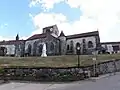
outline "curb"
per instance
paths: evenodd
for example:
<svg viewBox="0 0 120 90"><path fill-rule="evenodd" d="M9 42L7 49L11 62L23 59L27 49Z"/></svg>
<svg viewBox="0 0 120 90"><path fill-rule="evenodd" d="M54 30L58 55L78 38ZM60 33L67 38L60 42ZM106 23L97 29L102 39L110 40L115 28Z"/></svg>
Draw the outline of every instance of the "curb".
<svg viewBox="0 0 120 90"><path fill-rule="evenodd" d="M113 73L109 73L111 74L102 75L98 77L94 77L88 78L91 80L97 80L108 77L116 75L116 72L115 74Z"/></svg>

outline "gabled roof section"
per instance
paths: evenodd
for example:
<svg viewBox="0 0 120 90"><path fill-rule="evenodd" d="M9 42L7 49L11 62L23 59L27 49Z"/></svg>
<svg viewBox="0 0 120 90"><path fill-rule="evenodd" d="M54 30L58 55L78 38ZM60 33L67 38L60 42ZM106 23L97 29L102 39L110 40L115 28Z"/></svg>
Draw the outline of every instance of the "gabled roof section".
<svg viewBox="0 0 120 90"><path fill-rule="evenodd" d="M26 40L11 40L9 41L2 41L1 40L0 45L10 45L21 44L21 42L24 42Z"/></svg>
<svg viewBox="0 0 120 90"><path fill-rule="evenodd" d="M79 34L69 35L65 38L70 39L79 38L86 37L95 36L99 36L99 32L98 31L95 31L91 32L83 33Z"/></svg>
<svg viewBox="0 0 120 90"><path fill-rule="evenodd" d="M50 25L52 26L45 27L42 29L46 29L53 28L54 26L58 26L56 25Z"/></svg>
<svg viewBox="0 0 120 90"><path fill-rule="evenodd" d="M37 39L44 38L48 35L44 34L36 34L32 36L27 39L28 40L32 40Z"/></svg>

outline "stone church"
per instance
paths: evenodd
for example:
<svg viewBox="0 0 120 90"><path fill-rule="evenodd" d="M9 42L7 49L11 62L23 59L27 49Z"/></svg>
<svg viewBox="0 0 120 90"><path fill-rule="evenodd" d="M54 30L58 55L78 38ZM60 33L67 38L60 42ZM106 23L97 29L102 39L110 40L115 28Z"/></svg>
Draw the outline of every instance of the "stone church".
<svg viewBox="0 0 120 90"><path fill-rule="evenodd" d="M52 25L54 26L50 26L43 28L43 32L40 34L36 34L32 36L25 40L19 40L19 35L16 36L16 40L5 41L1 41L0 44L0 55L3 56L41 56L42 52L43 45L45 42L47 50L47 55L49 56L53 55L57 55L76 54L76 47L79 46L80 48L81 54L92 54L93 51L98 50L99 50L100 46L100 41L99 32L97 31L90 32L78 34L70 35L66 36L62 30L60 34L57 25Z"/></svg>

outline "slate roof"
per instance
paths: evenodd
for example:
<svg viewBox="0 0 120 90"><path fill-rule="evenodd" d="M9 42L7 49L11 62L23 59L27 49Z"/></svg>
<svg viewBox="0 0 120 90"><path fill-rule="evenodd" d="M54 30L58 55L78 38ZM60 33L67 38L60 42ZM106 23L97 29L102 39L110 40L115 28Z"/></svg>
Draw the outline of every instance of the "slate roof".
<svg viewBox="0 0 120 90"><path fill-rule="evenodd" d="M67 40L68 39L80 38L84 37L97 36L99 35L99 32L97 31L92 31L94 32L90 32L78 34L70 35L66 36Z"/></svg>
<svg viewBox="0 0 120 90"><path fill-rule="evenodd" d="M58 26L56 25L50 25L52 26L44 27L43 30L45 29L49 29L55 27L53 26Z"/></svg>
<svg viewBox="0 0 120 90"><path fill-rule="evenodd" d="M45 38L47 37L47 34L45 33L41 34L36 34L28 38L26 41L28 40L32 40L36 39ZM59 40L59 38L55 37L54 36L50 34L52 37Z"/></svg>
<svg viewBox="0 0 120 90"><path fill-rule="evenodd" d="M103 42L100 44L120 44L120 42Z"/></svg>
<svg viewBox="0 0 120 90"><path fill-rule="evenodd" d="M36 34L32 36L27 39L28 40L32 40L42 38L44 38L48 35L44 34Z"/></svg>
<svg viewBox="0 0 120 90"><path fill-rule="evenodd" d="M20 43L26 41L24 40L11 40L9 41L2 41L1 40L0 45L9 45L20 44Z"/></svg>

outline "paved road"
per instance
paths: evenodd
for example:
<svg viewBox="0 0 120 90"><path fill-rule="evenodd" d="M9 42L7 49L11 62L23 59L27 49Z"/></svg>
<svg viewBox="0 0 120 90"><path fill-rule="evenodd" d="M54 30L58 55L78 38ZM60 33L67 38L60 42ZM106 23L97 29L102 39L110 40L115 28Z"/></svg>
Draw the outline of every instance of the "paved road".
<svg viewBox="0 0 120 90"><path fill-rule="evenodd" d="M17 83L13 82L6 84L0 85L0 90L120 90L120 73L116 74L118 75L111 76L104 78L99 79L99 80L94 81L88 80L90 81L83 81L71 83L67 84L69 83L63 84L41 84L35 83L37 84L33 83L35 84L31 83Z"/></svg>

